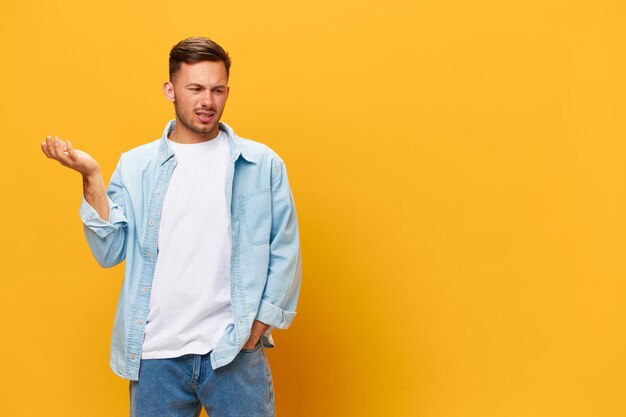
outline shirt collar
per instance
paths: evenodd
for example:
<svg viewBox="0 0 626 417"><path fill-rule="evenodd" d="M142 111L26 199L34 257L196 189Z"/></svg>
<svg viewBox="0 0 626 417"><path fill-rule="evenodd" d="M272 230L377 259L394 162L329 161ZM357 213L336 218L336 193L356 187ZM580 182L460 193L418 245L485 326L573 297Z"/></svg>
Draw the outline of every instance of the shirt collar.
<svg viewBox="0 0 626 417"><path fill-rule="evenodd" d="M237 136L232 128L223 122L219 122L220 129L226 133L227 135L231 159L234 163L241 155L246 161L253 163L257 162L249 150L242 145L242 140ZM167 141L168 136L174 129L177 122L173 119L168 122L164 130L160 141L159 152L159 165L163 164L173 157L174 153Z"/></svg>

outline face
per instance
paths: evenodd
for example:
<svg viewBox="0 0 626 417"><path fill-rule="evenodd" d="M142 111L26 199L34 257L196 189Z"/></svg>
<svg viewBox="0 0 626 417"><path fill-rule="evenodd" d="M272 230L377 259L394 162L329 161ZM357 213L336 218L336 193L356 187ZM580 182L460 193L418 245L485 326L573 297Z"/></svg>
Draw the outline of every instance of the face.
<svg viewBox="0 0 626 417"><path fill-rule="evenodd" d="M174 75L172 80L164 84L164 92L167 98L174 103L177 124L174 133L177 141L186 142L206 141L214 138L219 132L219 121L223 112L229 92L227 71L223 62L202 61L191 64L182 63L179 71Z"/></svg>

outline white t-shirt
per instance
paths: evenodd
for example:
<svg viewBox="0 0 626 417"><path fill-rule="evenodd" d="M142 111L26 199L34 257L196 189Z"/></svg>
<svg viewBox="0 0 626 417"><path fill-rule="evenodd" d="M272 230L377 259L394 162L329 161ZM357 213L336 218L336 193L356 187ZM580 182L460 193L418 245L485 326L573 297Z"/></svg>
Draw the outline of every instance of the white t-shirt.
<svg viewBox="0 0 626 417"><path fill-rule="evenodd" d="M225 194L225 179L229 157L229 149L226 134L222 130L217 137L209 141L196 144L182 144L169 141L177 161L163 204L158 239L158 255L151 293L150 308L145 330L142 359L172 358L187 354L205 354L212 350L228 325L233 322L230 293L230 274L231 240L228 210Z"/></svg>

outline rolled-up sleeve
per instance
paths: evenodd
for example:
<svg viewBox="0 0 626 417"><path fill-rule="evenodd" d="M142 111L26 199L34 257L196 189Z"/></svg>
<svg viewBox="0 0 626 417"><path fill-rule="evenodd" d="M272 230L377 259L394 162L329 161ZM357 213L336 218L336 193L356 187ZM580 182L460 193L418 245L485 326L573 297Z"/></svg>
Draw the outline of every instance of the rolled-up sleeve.
<svg viewBox="0 0 626 417"><path fill-rule="evenodd" d="M118 264L124 260L125 256L127 221L124 211L124 193L121 181L121 159L115 170L108 187L107 192L107 196L109 204L109 217L108 221L101 218L97 212L85 199L83 195L79 213L84 226L85 235L90 248L94 256L100 265L104 267L111 267Z"/></svg>

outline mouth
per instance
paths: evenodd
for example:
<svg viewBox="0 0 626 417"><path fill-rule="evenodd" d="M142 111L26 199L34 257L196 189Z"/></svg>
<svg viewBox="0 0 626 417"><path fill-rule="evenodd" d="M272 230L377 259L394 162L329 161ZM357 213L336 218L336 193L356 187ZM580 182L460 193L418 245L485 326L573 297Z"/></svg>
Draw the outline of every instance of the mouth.
<svg viewBox="0 0 626 417"><path fill-rule="evenodd" d="M203 123L207 123L211 122L214 118L215 117L215 113L214 112L202 111L196 111L195 114L200 122Z"/></svg>

